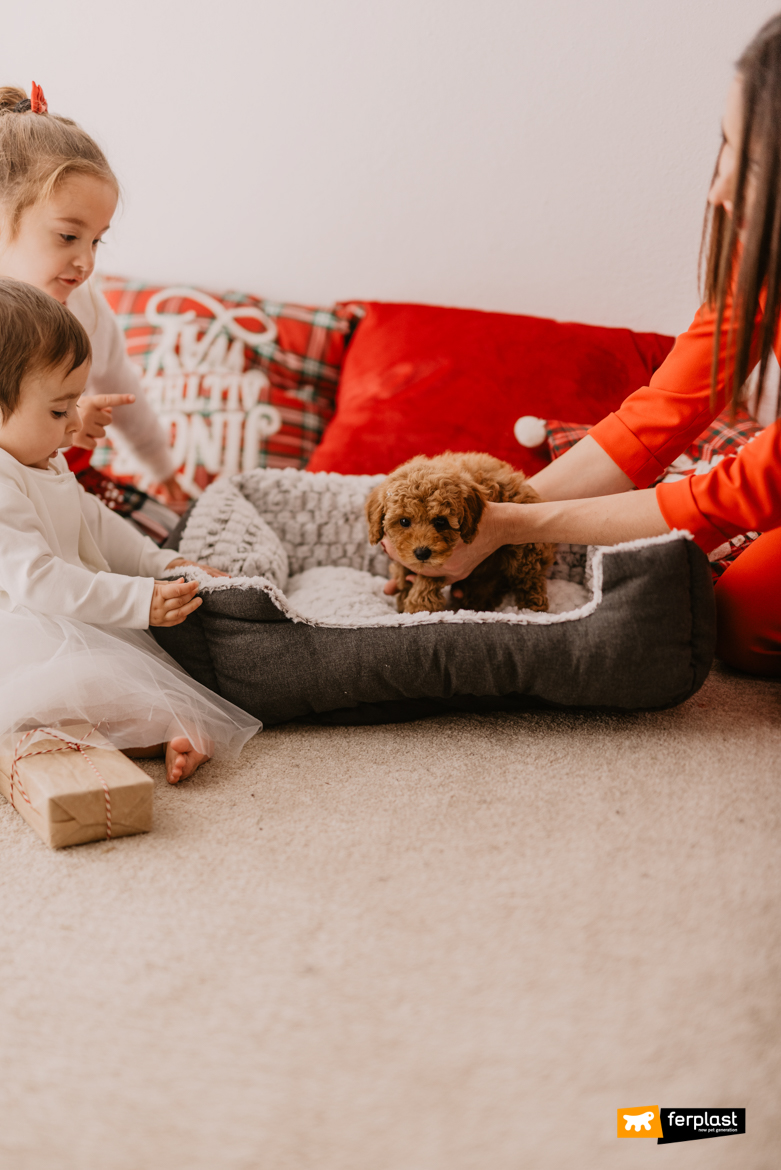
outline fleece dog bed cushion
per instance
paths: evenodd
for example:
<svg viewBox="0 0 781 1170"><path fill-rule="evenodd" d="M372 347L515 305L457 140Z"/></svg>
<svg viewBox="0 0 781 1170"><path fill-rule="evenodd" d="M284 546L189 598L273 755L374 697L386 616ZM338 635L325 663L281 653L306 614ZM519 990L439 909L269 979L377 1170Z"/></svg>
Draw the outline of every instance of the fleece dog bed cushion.
<svg viewBox="0 0 781 1170"><path fill-rule="evenodd" d="M538 450L521 446L514 436L515 421L526 415L596 423L651 377L674 343L671 337L508 314L408 304L370 303L348 347L339 384L336 413L308 465L308 470L358 474L386 473L415 455L435 456L446 450L487 452L532 475L549 461L543 433Z"/></svg>
<svg viewBox="0 0 781 1170"><path fill-rule="evenodd" d="M235 574L231 580L211 578L196 569L204 604L180 626L152 631L160 643L192 676L269 725L299 718L346 723L398 721L450 709L485 710L544 703L629 710L662 707L682 702L699 688L711 667L715 637L715 609L707 557L683 533L606 548L561 545L549 574L550 613L534 613L506 605L497 613L448 612L401 615L381 589L387 577L387 559L381 549L369 547L362 505L379 478L283 470L251 471L211 486L193 508L178 544L181 554Z"/></svg>

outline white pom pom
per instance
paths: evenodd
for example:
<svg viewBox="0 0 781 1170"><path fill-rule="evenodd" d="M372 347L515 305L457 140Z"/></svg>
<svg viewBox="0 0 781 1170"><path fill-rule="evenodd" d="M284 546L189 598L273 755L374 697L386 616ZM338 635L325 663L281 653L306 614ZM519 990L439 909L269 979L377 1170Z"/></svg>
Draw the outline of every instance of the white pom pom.
<svg viewBox="0 0 781 1170"><path fill-rule="evenodd" d="M531 415L519 417L514 426L514 436L519 444L528 448L536 448L545 442L547 437L546 421Z"/></svg>

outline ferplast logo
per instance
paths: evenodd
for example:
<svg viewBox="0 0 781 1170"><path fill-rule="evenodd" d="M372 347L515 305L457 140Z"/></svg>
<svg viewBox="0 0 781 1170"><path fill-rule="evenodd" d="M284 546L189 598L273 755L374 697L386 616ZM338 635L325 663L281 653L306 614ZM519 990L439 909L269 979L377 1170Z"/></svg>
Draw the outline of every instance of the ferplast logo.
<svg viewBox="0 0 781 1170"><path fill-rule="evenodd" d="M656 1138L658 1144L665 1144L704 1139L745 1133L745 1108L721 1107L678 1108L650 1106L638 1106L617 1110L617 1137L622 1138Z"/></svg>
<svg viewBox="0 0 781 1170"><path fill-rule="evenodd" d="M745 1108L718 1107L681 1109L662 1107L660 1114L662 1123L663 1135L659 1140L659 1144L705 1139L745 1133Z"/></svg>
<svg viewBox="0 0 781 1170"><path fill-rule="evenodd" d="M663 1132L660 1117L660 1111L658 1106L644 1106L621 1109L617 1110L617 1137L622 1138L662 1138Z"/></svg>

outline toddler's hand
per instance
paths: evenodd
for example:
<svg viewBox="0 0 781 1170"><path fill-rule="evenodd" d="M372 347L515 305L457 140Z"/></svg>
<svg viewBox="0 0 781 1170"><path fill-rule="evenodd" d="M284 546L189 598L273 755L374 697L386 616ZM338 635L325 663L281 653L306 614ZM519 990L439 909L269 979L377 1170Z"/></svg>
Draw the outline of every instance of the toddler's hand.
<svg viewBox="0 0 781 1170"><path fill-rule="evenodd" d="M74 436L72 442L74 446L93 450L97 444L97 440L105 437L105 427L112 422L112 407L133 403L136 395L127 394L85 395L79 400L78 409L81 421L81 428Z"/></svg>
<svg viewBox="0 0 781 1170"><path fill-rule="evenodd" d="M195 597L199 582L186 582L181 577L177 582L155 582L149 621L150 626L167 627L174 626L182 623L186 617L202 604L202 599Z"/></svg>
<svg viewBox="0 0 781 1170"><path fill-rule="evenodd" d="M179 557L171 561L166 568L169 569L182 566L189 566L196 567L202 570L212 577L230 577L230 575L211 566L190 561L184 558Z"/></svg>

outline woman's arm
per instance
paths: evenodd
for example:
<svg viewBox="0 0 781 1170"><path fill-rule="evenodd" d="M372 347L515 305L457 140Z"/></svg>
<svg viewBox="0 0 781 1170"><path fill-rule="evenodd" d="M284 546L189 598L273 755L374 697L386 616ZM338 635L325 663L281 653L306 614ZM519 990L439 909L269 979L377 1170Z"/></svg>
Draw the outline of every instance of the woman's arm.
<svg viewBox="0 0 781 1170"><path fill-rule="evenodd" d="M611 545L629 540L660 535L671 531L658 505L655 489L644 490L583 499L565 500L524 505L503 503L488 504L489 522L494 528L496 545L540 542Z"/></svg>
<svg viewBox="0 0 781 1170"><path fill-rule="evenodd" d="M595 498L546 502L536 504L490 503L486 506L475 539L467 545L459 541L446 565L428 570L422 565L409 568L420 575L444 577L447 584L463 580L489 555L503 545L530 543L614 544L629 540L665 534L671 530L658 505L655 489L647 489ZM391 542L386 536L381 543L393 560L400 560Z"/></svg>
<svg viewBox="0 0 781 1170"><path fill-rule="evenodd" d="M590 435L587 435L565 453L528 480L544 501L580 499L588 497L610 495L631 490L635 486L630 478Z"/></svg>

